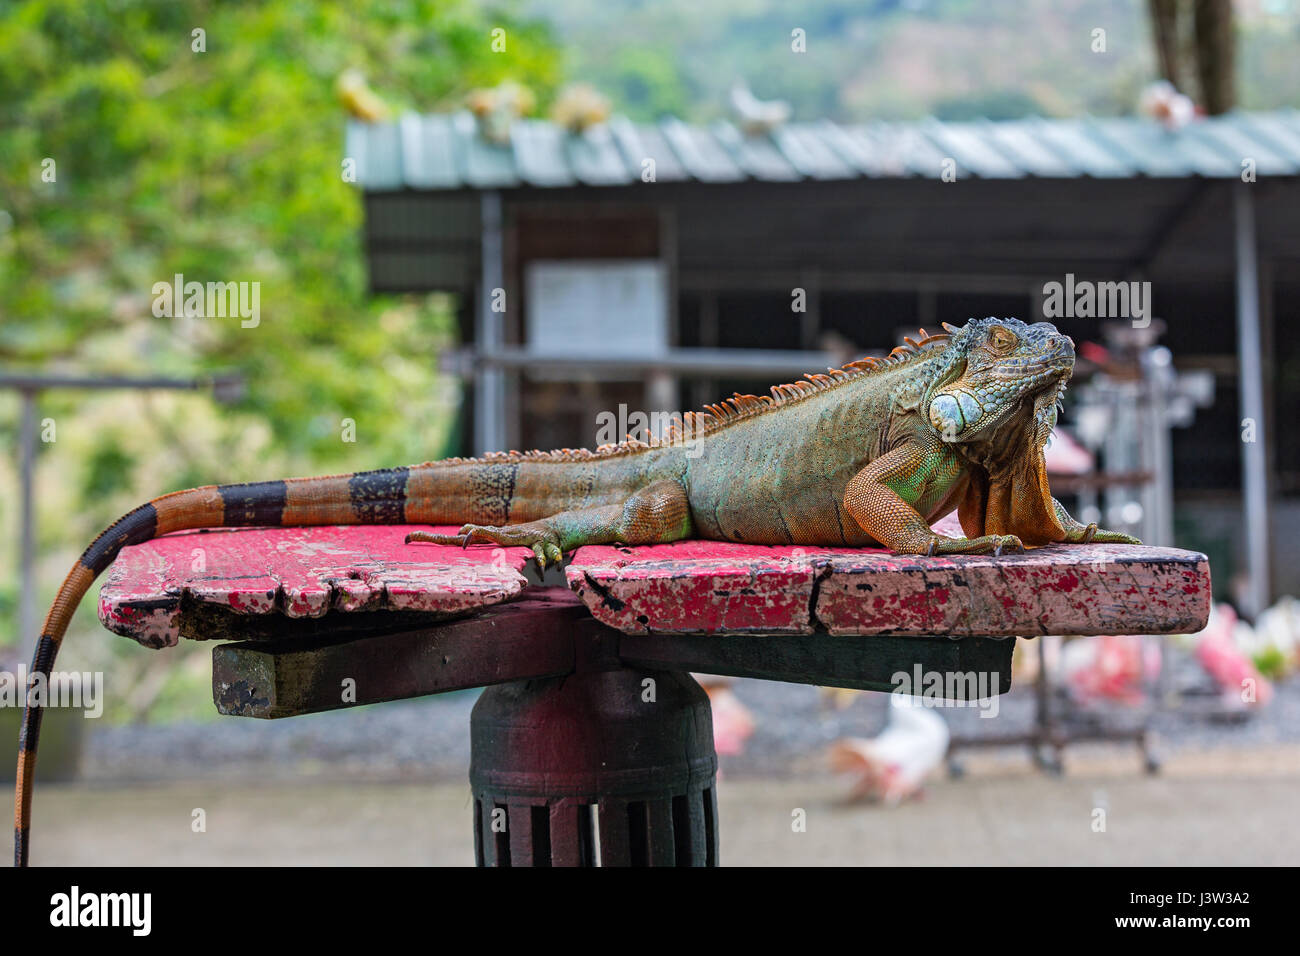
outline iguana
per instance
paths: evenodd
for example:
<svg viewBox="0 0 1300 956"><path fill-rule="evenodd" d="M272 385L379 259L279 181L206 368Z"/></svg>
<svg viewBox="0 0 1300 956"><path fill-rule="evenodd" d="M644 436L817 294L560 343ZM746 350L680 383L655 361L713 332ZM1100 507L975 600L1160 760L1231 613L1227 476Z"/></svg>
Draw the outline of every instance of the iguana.
<svg viewBox="0 0 1300 956"><path fill-rule="evenodd" d="M542 569L580 545L602 543L651 544L694 537L770 545L862 546L877 543L908 554L995 553L1059 542L1130 542L1137 539L1076 522L1050 494L1043 455L1074 360L1073 342L1049 324L990 318L907 339L886 358L862 360L771 389L771 396L739 395L675 422L667 436L585 450L511 452L344 475L209 486L171 493L142 505L115 522L87 548L59 590L44 621L31 673L48 676L72 614L91 584L124 547L179 530L216 527L364 524L464 524L457 535L411 532L406 541L466 545L480 542L530 547ZM40 701L28 700L20 735L15 807L15 864L27 863L33 778L41 714ZM947 537L931 531L932 522L956 509L966 537Z"/></svg>

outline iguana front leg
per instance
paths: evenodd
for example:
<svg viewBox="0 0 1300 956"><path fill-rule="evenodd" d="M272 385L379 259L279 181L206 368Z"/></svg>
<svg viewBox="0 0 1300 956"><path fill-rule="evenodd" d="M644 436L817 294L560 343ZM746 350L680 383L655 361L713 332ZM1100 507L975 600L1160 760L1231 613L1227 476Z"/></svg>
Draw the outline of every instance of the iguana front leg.
<svg viewBox="0 0 1300 956"><path fill-rule="evenodd" d="M862 528L875 540L899 553L910 554L941 554L1017 552L1023 550L1023 543L1015 535L984 535L974 538L955 538L935 534L915 506L925 497L934 494L933 482L944 463L942 450L910 442L878 458L852 478L846 488L844 501L845 507Z"/></svg>
<svg viewBox="0 0 1300 956"><path fill-rule="evenodd" d="M583 545L612 543L643 544L665 543L688 537L693 529L685 487L674 481L659 481L635 492L622 504L561 512L540 520L506 526L464 525L455 536L420 531L408 534L406 541L466 545L476 542L491 542L506 546L530 546L541 569L560 561L563 553Z"/></svg>
<svg viewBox="0 0 1300 956"><path fill-rule="evenodd" d="M1058 522L1066 532L1065 543L1110 543L1141 544L1140 539L1124 533L1100 529L1096 523L1085 525L1073 518L1060 502L1052 497L1052 502Z"/></svg>

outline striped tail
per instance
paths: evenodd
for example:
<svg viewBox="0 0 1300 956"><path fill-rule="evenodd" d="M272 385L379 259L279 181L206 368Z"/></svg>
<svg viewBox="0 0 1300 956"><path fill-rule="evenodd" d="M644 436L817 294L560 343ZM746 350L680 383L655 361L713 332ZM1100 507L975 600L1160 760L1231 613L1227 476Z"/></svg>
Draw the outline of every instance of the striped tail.
<svg viewBox="0 0 1300 956"><path fill-rule="evenodd" d="M114 561L121 549L171 532L212 527L285 526L474 522L501 525L533 520L575 507L591 507L620 501L643 480L643 466L623 449L605 457L586 452L510 454L481 459L452 459L407 467L332 476L201 487L169 494L136 508L106 529L85 551L62 584L45 619L29 673L28 698L20 731L15 803L15 866L28 863L32 792L43 705L31 692L40 674L47 687L58 650L74 612L97 576Z"/></svg>
<svg viewBox="0 0 1300 956"><path fill-rule="evenodd" d="M397 524L406 520L407 486L417 476L427 481L427 469L419 466L336 476L202 487L169 494L138 507L111 525L87 548L65 579L44 621L31 666L27 699L20 731L15 796L15 867L28 865L32 796L43 703L32 691L38 679L48 685L57 654L75 610L97 576L111 564L123 547L175 531L212 527L344 524Z"/></svg>

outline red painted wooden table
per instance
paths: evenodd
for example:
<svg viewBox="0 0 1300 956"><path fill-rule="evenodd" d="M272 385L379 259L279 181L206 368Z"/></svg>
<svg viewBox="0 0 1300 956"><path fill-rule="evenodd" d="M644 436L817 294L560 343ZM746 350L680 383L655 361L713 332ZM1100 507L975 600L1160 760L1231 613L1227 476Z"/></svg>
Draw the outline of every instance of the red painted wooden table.
<svg viewBox="0 0 1300 956"><path fill-rule="evenodd" d="M538 585L525 548L404 545L405 526L232 530L175 534L122 550L100 590L99 613L105 627L156 648L185 638L227 641L214 647L213 697L222 714L274 718L485 685L471 722L476 854L481 864L713 864L717 862L716 769L708 701L689 671L891 691L898 673L985 674L1000 694L1010 688L1011 637L1045 634L1168 633L1200 630L1209 613L1209 572L1205 556L1185 551L1125 546L1055 546L1012 556L906 557L875 550L764 547L696 541L649 547L600 546L578 549L564 571L570 589Z"/></svg>

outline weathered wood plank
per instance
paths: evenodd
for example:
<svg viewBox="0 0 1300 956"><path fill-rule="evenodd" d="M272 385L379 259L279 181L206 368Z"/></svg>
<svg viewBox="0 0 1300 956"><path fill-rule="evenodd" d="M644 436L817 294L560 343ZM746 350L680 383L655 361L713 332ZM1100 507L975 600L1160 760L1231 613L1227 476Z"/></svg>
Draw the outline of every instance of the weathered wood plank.
<svg viewBox="0 0 1300 956"><path fill-rule="evenodd" d="M523 599L462 620L388 634L358 633L325 634L259 643L245 642L214 647L214 699L220 712L230 715L277 718L534 677L560 676L583 666L604 667L601 661L656 670L688 671L884 691L894 690L898 673L981 674L993 694L1009 690L1012 641L980 639L853 637L824 635L624 635L593 622L575 595L560 589L537 589ZM355 698L345 701L342 692L344 679L355 680ZM594 649L593 641L610 650Z"/></svg>
<svg viewBox="0 0 1300 956"><path fill-rule="evenodd" d="M566 571L568 582L602 623L628 633L812 633L813 627L807 611L816 573L807 549L779 549L704 541L687 541L674 544L636 547L594 546L578 549ZM828 555L824 548L815 553Z"/></svg>
<svg viewBox="0 0 1300 956"><path fill-rule="evenodd" d="M828 572L820 582L813 614L829 633L841 635L913 635L944 634L950 636L1148 634L1195 632L1206 626L1210 605L1210 579L1207 557L1196 552L1125 545L1057 546L1019 555L930 558L867 555L837 556L828 561Z"/></svg>
<svg viewBox="0 0 1300 956"><path fill-rule="evenodd" d="M553 591L485 611L479 615L414 631L327 640L300 638L276 642L221 644L213 649L213 693L218 712L229 715L276 718L526 679L564 675L574 670L574 630L588 617L583 607L563 591ZM344 699L345 682L354 689L354 696Z"/></svg>
<svg viewBox="0 0 1300 956"><path fill-rule="evenodd" d="M168 535L123 550L109 571L99 597L99 618L106 628L150 647L174 646L180 638L230 637L228 632L209 634L200 628L181 628L182 609L204 604L251 617L319 618L330 613L409 612L450 619L519 596L527 583L521 571L532 552L525 548L475 548L403 543L410 526L377 526L222 529Z"/></svg>
<svg viewBox="0 0 1300 956"><path fill-rule="evenodd" d="M1209 615L1210 572L1204 555L1186 551L1125 545L1051 546L1020 555L931 557L899 556L882 549L832 549L773 547L702 541L687 541L651 547L596 546L579 549L566 572L571 586L600 622L630 634L809 634L822 629L834 635L953 636L1025 636L1041 634L1175 633L1200 630Z"/></svg>

